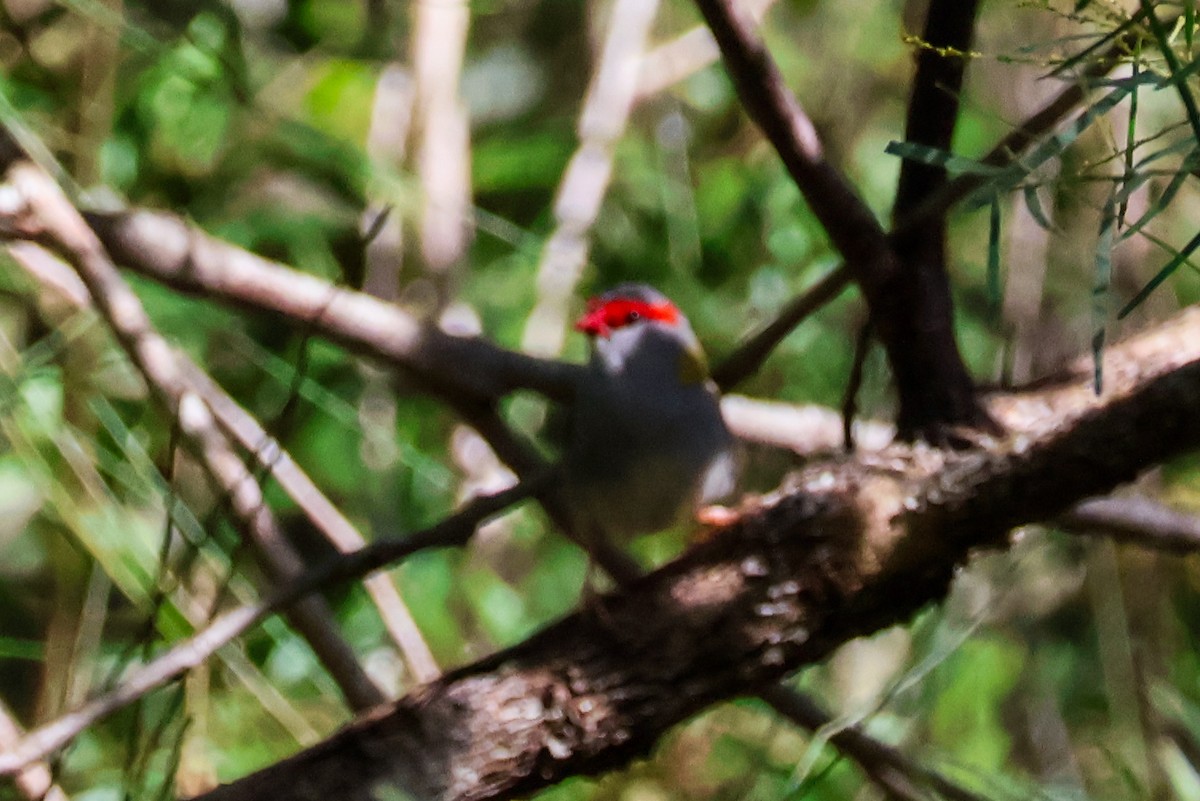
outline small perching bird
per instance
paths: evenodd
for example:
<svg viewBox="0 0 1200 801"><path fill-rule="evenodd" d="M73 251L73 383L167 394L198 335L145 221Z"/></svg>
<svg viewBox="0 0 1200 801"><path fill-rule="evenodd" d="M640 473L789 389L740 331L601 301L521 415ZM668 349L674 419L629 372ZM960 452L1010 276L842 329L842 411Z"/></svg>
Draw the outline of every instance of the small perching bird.
<svg viewBox="0 0 1200 801"><path fill-rule="evenodd" d="M592 337L592 357L577 389L564 465L563 492L577 537L620 545L636 535L667 529L685 520L703 505L733 491L735 472L734 441L721 416L717 391L709 376L703 351L685 316L663 294L644 284L624 283L591 300L576 328Z"/></svg>

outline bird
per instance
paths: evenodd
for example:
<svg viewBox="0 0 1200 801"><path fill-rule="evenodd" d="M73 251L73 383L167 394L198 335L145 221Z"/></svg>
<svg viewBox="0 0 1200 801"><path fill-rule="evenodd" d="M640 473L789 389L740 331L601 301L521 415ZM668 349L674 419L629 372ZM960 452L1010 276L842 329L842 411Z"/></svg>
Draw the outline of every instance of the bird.
<svg viewBox="0 0 1200 801"><path fill-rule="evenodd" d="M563 495L576 537L593 544L624 545L640 534L664 530L682 523L705 504L721 499L734 490L737 463L733 438L721 415L718 390L709 376L705 354L685 315L665 295L643 283L622 283L592 299L574 327L591 339L591 356L576 388L563 464Z"/></svg>

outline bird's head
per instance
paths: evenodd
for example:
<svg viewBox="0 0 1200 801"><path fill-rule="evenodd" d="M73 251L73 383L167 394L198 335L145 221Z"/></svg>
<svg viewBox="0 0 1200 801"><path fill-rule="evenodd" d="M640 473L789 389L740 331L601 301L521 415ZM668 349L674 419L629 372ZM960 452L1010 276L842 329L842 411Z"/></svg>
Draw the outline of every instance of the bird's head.
<svg viewBox="0 0 1200 801"><path fill-rule="evenodd" d="M656 323L669 327L677 326L683 317L676 306L658 291L645 285L628 283L619 285L611 290L589 300L586 313L575 324L576 329L593 337L608 339L617 331L642 324Z"/></svg>
<svg viewBox="0 0 1200 801"><path fill-rule="evenodd" d="M667 297L650 286L636 283L623 283L588 301L587 312L575 323L575 328L591 337L596 353L611 370L622 370L631 359L639 356L647 361L670 357L678 360L680 377L689 382L704 379L708 373L703 353L686 317Z"/></svg>

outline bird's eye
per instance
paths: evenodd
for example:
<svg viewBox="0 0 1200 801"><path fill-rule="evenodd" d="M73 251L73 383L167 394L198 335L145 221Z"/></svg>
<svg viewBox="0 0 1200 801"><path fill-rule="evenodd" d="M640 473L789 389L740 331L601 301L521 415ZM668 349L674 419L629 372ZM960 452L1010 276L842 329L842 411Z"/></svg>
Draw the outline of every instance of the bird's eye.
<svg viewBox="0 0 1200 801"><path fill-rule="evenodd" d="M629 311L626 316L626 324L631 323L636 321L641 318L641 314L636 311Z"/></svg>

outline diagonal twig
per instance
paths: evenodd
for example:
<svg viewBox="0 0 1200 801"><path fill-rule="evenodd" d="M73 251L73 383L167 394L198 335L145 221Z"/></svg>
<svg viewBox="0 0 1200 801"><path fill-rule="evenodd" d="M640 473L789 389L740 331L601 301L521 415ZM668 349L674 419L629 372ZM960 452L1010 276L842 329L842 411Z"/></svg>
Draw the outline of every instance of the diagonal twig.
<svg viewBox="0 0 1200 801"><path fill-rule="evenodd" d="M460 545L466 542L479 524L540 489L553 475L548 472L496 494L475 499L458 512L432 527L403 539L376 542L356 552L341 556L278 587L263 600L222 614L197 633L173 646L151 662L130 673L111 691L95 698L53 721L30 731L13 746L0 755L0 775L9 775L61 748L86 728L203 662L217 650L272 614L297 604L313 593L345 581L353 580L424 549Z"/></svg>
<svg viewBox="0 0 1200 801"><path fill-rule="evenodd" d="M586 95L578 124L579 145L566 168L557 191L554 206L555 228L543 246L537 273L538 298L526 324L522 340L522 350L548 357L560 353L566 337L568 307L588 260L590 230L598 216L612 171L614 148L626 126L635 101L643 49L658 6L657 0L618 0L613 4L606 38Z"/></svg>
<svg viewBox="0 0 1200 801"><path fill-rule="evenodd" d="M722 390L728 390L755 373L778 344L804 319L841 293L854 280L848 265L842 264L788 303L772 322L737 348L715 367L713 374ZM1108 73L1119 61L1133 34L1127 34L1086 63L1079 76L1040 109L1002 138L979 161L985 165L1001 167L1014 163L1024 151L1068 117L1086 98L1088 81ZM902 210L892 237L932 217L942 215L977 189L987 180L984 175L962 174L944 184L914 207Z"/></svg>
<svg viewBox="0 0 1200 801"><path fill-rule="evenodd" d="M256 481L216 427L207 408L191 391L165 340L154 329L139 300L118 273L98 239L49 176L29 162L18 162L7 171L8 184L17 191L22 207L14 211L12 225L34 239L42 239L62 253L78 273L114 335L147 382L154 395L173 418L179 419L184 438L212 479L227 495L236 522L277 582L300 573L302 562L283 538ZM367 675L351 649L340 635L331 610L322 600L311 599L296 607L291 618L354 707L361 709L380 703L385 698Z"/></svg>

